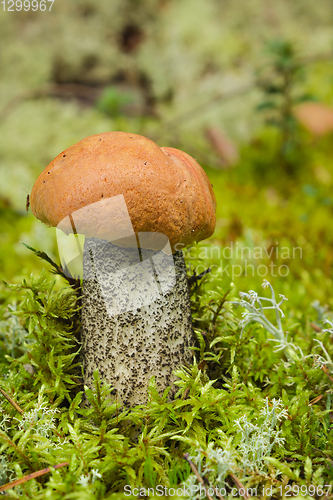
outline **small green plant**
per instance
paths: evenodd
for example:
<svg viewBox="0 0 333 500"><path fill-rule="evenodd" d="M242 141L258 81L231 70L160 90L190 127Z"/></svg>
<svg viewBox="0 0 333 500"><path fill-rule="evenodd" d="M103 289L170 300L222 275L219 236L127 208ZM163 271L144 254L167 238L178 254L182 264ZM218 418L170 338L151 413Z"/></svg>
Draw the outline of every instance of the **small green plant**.
<svg viewBox="0 0 333 500"><path fill-rule="evenodd" d="M80 374L75 368L79 365L74 361L79 351L78 341L76 337L79 326L76 314L79 310L77 295L70 289L54 292L55 282L50 282L42 275L37 281L31 276L30 284L26 279L21 285L6 284L9 288L18 292L25 290L27 296L15 307L9 306L8 308L12 316L21 318L25 324L26 330L25 340L28 347L24 349L24 354L15 362L25 364L30 364L36 372L35 379L35 384L39 383L44 386L52 399L56 397L61 401L68 396L71 388L76 385ZM76 374L76 379L72 379L70 375Z"/></svg>
<svg viewBox="0 0 333 500"><path fill-rule="evenodd" d="M257 111L265 113L265 121L267 125L275 127L278 131L277 146L277 166L283 171L288 174L294 174L299 165L303 163L300 153L301 144L299 130L299 126L294 115L293 108L296 104L310 99L310 96L300 90L300 86L304 72L304 67L299 58L294 44L288 41L279 39L268 42L266 46L269 58L268 63L265 68L259 71L257 82L259 88L263 94L262 102L257 106Z"/></svg>
<svg viewBox="0 0 333 500"><path fill-rule="evenodd" d="M265 458L270 456L275 448L281 447L285 440L282 436L282 431L279 427L281 421L287 418L288 413L281 400L275 400L269 401L267 397L258 416L256 425L245 415L234 421L234 427L236 431L235 437L226 438L221 432L222 448L210 443L206 450L200 449L195 451L195 455L191 459L198 469L199 475L208 479L209 483L220 489L227 489L226 478L231 474L237 474L242 481L250 474L266 475L268 470ZM191 475L183 484L187 487L200 484L195 476ZM199 497L194 494L194 498Z"/></svg>
<svg viewBox="0 0 333 500"><path fill-rule="evenodd" d="M0 486L4 485L7 481L9 481L13 474L9 474L9 472L13 472L12 471L10 464L8 462L6 457L4 456L0 456Z"/></svg>
<svg viewBox="0 0 333 500"><path fill-rule="evenodd" d="M324 367L328 370L331 375L333 375L333 361L330 356L322 341L318 339L314 339L318 346L322 351L324 355L324 356L318 355L320 354L315 354L315 359L318 365L323 368ZM325 324L329 324L329 328L326 328L322 330L323 335L324 334L328 334L332 339L333 335L333 323L327 319L322 322Z"/></svg>
<svg viewBox="0 0 333 500"><path fill-rule="evenodd" d="M22 325L19 321L19 319L8 311L6 311L3 316L3 319L0 323L0 358L5 352L9 353L12 358L17 358L26 353L27 349L26 341L28 332ZM17 310L17 304L11 304L11 311L14 312Z"/></svg>
<svg viewBox="0 0 333 500"><path fill-rule="evenodd" d="M102 94L97 101L96 104L97 109L105 114L110 117L115 117L119 116L122 112L125 106L133 103L133 95L127 91L126 93L122 92L115 87L109 86L103 90Z"/></svg>

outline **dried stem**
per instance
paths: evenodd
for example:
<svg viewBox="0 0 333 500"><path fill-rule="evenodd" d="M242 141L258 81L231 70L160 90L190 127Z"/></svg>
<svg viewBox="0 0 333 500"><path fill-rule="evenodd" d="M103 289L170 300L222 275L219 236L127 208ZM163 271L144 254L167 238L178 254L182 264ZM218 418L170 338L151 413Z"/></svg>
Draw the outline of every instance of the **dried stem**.
<svg viewBox="0 0 333 500"><path fill-rule="evenodd" d="M217 497L221 500L225 500L225 496L224 498L215 487L211 487L208 480L205 478L201 477L194 463L190 460L189 455L189 453L184 453L183 458L187 461L190 466L192 471L195 475L200 483L201 484L202 484L205 490L206 495L208 499L209 500L213 500L213 499L209 494L207 490L206 486L213 489Z"/></svg>
<svg viewBox="0 0 333 500"><path fill-rule="evenodd" d="M3 395L14 408L21 414L25 413L23 411L15 401L11 398L10 397L4 390L0 388L0 391Z"/></svg>
<svg viewBox="0 0 333 500"><path fill-rule="evenodd" d="M65 466L69 464L69 462L65 462L65 463L58 464L54 466L43 469L30 474L23 477L10 483L8 483L0 487L0 493L4 491L9 489L26 482L32 479L36 478L45 474L51 472L52 468L57 469Z"/></svg>

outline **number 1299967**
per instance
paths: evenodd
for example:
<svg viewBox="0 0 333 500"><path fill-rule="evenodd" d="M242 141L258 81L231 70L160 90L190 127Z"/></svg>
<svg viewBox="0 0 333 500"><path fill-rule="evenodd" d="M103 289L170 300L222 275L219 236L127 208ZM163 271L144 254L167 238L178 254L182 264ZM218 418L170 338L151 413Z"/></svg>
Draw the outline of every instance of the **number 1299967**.
<svg viewBox="0 0 333 500"><path fill-rule="evenodd" d="M1 3L3 7L3 11L11 12L18 11L39 11L37 10L44 11L51 11L54 1L54 0L14 0L2 0Z"/></svg>

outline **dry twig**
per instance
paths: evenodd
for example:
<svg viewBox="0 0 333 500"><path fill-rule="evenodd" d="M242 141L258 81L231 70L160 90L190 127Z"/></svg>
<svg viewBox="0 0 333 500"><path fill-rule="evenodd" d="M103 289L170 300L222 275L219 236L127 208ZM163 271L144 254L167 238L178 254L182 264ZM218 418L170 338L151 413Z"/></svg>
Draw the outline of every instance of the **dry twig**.
<svg viewBox="0 0 333 500"><path fill-rule="evenodd" d="M9 489L26 482L32 479L36 478L45 474L51 472L51 469L57 469L65 466L69 464L69 462L65 462L65 463L58 464L54 466L43 469L30 474L23 477L10 483L8 483L0 487L0 493L4 491Z"/></svg>
<svg viewBox="0 0 333 500"><path fill-rule="evenodd" d="M23 411L15 401L11 398L10 397L4 390L0 388L0 391L3 395L14 408L21 414L25 413Z"/></svg>
<svg viewBox="0 0 333 500"><path fill-rule="evenodd" d="M213 499L209 494L206 487L213 489L217 497L221 500L225 500L225 496L224 498L219 492L217 488L210 486L209 481L205 478L201 477L194 463L190 460L189 455L189 453L185 453L183 456L190 466L192 471L198 479L199 483L203 485L208 500L213 500Z"/></svg>
<svg viewBox="0 0 333 500"><path fill-rule="evenodd" d="M240 495L246 500L252 498L247 492L247 490L245 487L237 477L232 473L229 473L230 476L234 482L238 490ZM244 494L241 493L241 490L245 491L244 492Z"/></svg>

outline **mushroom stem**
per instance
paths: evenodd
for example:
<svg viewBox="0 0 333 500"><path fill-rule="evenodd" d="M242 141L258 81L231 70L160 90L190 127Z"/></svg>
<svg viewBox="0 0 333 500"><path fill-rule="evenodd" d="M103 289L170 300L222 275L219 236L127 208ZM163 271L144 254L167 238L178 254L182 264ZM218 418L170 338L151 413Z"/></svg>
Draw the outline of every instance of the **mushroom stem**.
<svg viewBox="0 0 333 500"><path fill-rule="evenodd" d="M161 251L119 247L107 241L94 238L86 238L83 256L82 343L84 382L88 387L93 388L93 373L97 368L101 377L117 391L117 400L126 407L147 403L147 387L152 376L155 376L157 390L162 394L167 387L171 386L170 396L175 394L176 388L173 384L177 378L172 372L182 365L191 362L193 352L188 348L194 344L193 337L192 322L185 264L181 250L169 255Z"/></svg>

